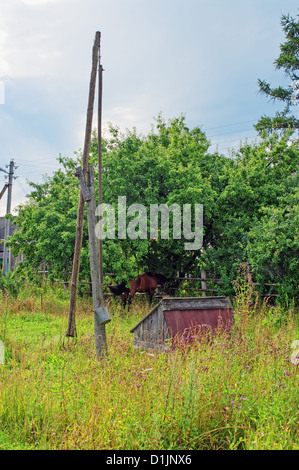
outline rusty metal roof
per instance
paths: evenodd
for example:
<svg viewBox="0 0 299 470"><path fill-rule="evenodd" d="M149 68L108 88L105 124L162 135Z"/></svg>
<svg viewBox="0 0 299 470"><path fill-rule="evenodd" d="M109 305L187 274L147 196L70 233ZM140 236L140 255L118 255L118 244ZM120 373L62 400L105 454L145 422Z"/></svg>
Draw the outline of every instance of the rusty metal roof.
<svg viewBox="0 0 299 470"><path fill-rule="evenodd" d="M193 309L191 310L176 310L168 311L164 310L164 317L171 337L174 338L177 334L181 334L198 326L207 326L213 329L217 328L221 322L225 326L229 326L232 320L233 314L232 309L203 309L197 310Z"/></svg>
<svg viewBox="0 0 299 470"><path fill-rule="evenodd" d="M190 325L207 324L211 325L212 327L218 324L219 315L228 319L232 317L232 308L229 299L224 296L219 296L217 297L165 297L148 312L130 331L131 333L152 314L161 306L163 311L165 320L170 331L178 331L182 332L186 328L190 328Z"/></svg>

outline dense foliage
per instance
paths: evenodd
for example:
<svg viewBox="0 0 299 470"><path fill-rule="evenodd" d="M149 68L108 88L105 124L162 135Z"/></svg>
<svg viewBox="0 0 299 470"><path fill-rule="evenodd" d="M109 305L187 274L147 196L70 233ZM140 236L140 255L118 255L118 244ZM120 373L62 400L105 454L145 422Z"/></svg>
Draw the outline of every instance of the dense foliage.
<svg viewBox="0 0 299 470"><path fill-rule="evenodd" d="M247 261L262 294L268 291L267 283L277 283L280 299L287 302L298 296L298 180L298 170L299 152L297 142L288 135L280 136L272 134L256 144L243 146L229 158L216 154L208 154L209 143L199 128L189 129L182 116L166 123L159 115L156 129L146 136L138 136L135 131L122 134L114 127L110 126L110 135L103 143L103 201L115 207L116 238L103 240L104 273L115 273L116 281L129 278L142 271L153 270L172 276L178 273L190 273L198 277L203 268L212 276L223 280L219 293L232 294L232 282L236 277L239 265ZM60 157L62 168L40 184L31 183L33 188L26 204L20 207L16 222L20 228L14 235L11 241L14 253L23 252L25 256L23 268L30 272L44 264L52 277L67 279L72 263L74 245L79 186L73 172L81 159L80 152L73 159ZM171 229L169 239L162 239L161 234L155 239L150 238L148 219L147 236L143 239L117 239L117 210L118 196L126 196L127 209L131 204L139 203L149 208L150 204L203 204L204 222L203 246L201 250L186 251L184 245L185 239L173 239ZM89 279L88 236L85 217L83 245L81 261L81 279ZM94 132L92 142L92 160L97 173L97 137ZM128 217L127 224L135 217Z"/></svg>

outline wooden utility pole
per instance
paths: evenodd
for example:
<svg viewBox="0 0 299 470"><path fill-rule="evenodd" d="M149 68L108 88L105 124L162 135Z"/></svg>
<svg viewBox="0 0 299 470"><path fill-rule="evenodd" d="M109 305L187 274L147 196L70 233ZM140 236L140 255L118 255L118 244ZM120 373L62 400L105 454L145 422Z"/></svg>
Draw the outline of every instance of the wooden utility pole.
<svg viewBox="0 0 299 470"><path fill-rule="evenodd" d="M91 198L87 205L87 214L89 238L90 262L92 285L94 316L94 329L96 353L99 357L107 356L108 353L107 348L105 326L110 320L109 313L104 300L100 279L100 263L98 245L98 240L96 236L96 214L95 216L96 208L95 190L93 169L91 165L89 166L88 183Z"/></svg>
<svg viewBox="0 0 299 470"><path fill-rule="evenodd" d="M76 327L75 319L76 309L77 291L79 274L80 260L83 232L84 204L84 200L81 189L80 190L79 202L78 206L77 221L75 245L72 273L70 298L68 326L67 329L66 336L75 337ZM84 147L82 161L83 177L85 178L88 166L88 162L92 129L93 113L95 93L98 61L100 42L100 32L96 32L92 55L92 66L90 82L87 116Z"/></svg>
<svg viewBox="0 0 299 470"><path fill-rule="evenodd" d="M7 239L10 234L10 219L5 219L5 228L4 239L3 262L3 275L5 276L10 270L10 262L9 249L6 244ZM9 168L8 182L7 189L8 187L7 202L6 215L10 214L11 212L12 187L14 168L14 162L15 161L11 160Z"/></svg>
<svg viewBox="0 0 299 470"><path fill-rule="evenodd" d="M103 85L102 87L103 79L103 68L101 64L101 52L99 47L99 72L98 70L99 77L98 100L98 168L99 174L98 178L99 192L99 204L101 207L102 201L102 93ZM103 256L102 233L102 217L100 214L99 225L100 229L99 248L100 272L100 280L102 286L103 284Z"/></svg>
<svg viewBox="0 0 299 470"><path fill-rule="evenodd" d="M87 215L89 239L90 265L91 273L94 316L94 329L96 353L98 357L107 357L108 352L106 339L105 324L111 321L108 310L105 304L100 281L100 267L98 245L98 241L96 235L96 214L96 204L94 178L93 167L89 164L87 176L87 187L85 184L81 167L77 168L76 175L79 179L81 189L84 199L87 203Z"/></svg>

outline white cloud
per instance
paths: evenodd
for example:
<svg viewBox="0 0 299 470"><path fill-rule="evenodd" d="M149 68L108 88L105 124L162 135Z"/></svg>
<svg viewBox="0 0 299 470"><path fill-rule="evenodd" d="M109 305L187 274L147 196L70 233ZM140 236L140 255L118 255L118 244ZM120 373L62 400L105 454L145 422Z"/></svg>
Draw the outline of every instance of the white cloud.
<svg viewBox="0 0 299 470"><path fill-rule="evenodd" d="M20 0L24 3L30 6L39 6L44 5L50 3L56 3L64 1L62 0Z"/></svg>
<svg viewBox="0 0 299 470"><path fill-rule="evenodd" d="M72 75L77 78L87 65L86 56L86 51L91 47L91 43L95 30L88 31L82 10L86 2L87 10L85 15L90 16L88 5L92 0L85 0L84 4L81 0L46 0L42 1L28 0L11 0L2 4L0 22L0 76L12 78L17 77L39 77L47 79L65 76L71 79Z"/></svg>

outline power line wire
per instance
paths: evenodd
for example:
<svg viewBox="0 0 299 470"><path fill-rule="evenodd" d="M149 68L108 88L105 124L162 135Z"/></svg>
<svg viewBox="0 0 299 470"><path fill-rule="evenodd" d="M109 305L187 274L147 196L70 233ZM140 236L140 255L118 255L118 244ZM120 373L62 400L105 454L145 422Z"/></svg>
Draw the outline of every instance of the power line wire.
<svg viewBox="0 0 299 470"><path fill-rule="evenodd" d="M246 123L253 122L257 122L258 119L250 119L252 120L241 121L234 123L227 124L214 127L208 128L205 130L212 130L220 128L229 127L236 125L244 124ZM299 112L299 111L295 111L290 114L298 114Z"/></svg>

